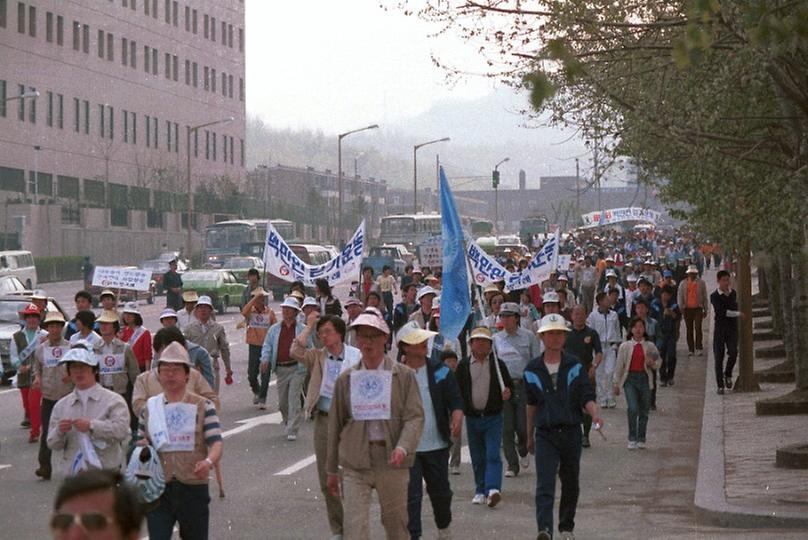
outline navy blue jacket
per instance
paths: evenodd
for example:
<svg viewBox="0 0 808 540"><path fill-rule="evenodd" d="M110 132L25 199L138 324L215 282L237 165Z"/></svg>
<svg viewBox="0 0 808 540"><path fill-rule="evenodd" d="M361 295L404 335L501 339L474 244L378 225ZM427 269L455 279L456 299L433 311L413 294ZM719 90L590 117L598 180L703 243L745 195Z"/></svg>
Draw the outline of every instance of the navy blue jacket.
<svg viewBox="0 0 808 540"><path fill-rule="evenodd" d="M439 433L447 444L451 444L451 434L450 425L451 415L454 410L463 410L463 405L458 384L454 374L446 365L440 362L433 362L428 357L426 365L428 376L429 389Z"/></svg>
<svg viewBox="0 0 808 540"><path fill-rule="evenodd" d="M587 372L578 358L562 352L562 356L557 377L558 384L554 387L551 376L544 363L544 353L529 363L524 372L527 404L537 407L534 420L534 424L537 429L580 425L582 417L582 410L585 404L596 399L595 393L590 383Z"/></svg>

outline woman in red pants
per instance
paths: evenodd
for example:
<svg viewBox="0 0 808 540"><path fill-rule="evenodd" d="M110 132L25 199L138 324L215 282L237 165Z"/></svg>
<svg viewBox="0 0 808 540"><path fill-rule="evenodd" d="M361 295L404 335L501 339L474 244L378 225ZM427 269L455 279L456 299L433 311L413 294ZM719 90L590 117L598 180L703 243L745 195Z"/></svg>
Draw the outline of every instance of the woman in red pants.
<svg viewBox="0 0 808 540"><path fill-rule="evenodd" d="M31 388L31 378L30 374L31 360L34 350L46 332L40 329L40 312L37 306L29 303L20 313L25 322L24 327L13 335L10 346L10 357L12 366L17 370L17 386L20 391L26 418L22 422L23 427L30 427L29 443L34 443L38 442L41 426L40 412L41 390Z"/></svg>

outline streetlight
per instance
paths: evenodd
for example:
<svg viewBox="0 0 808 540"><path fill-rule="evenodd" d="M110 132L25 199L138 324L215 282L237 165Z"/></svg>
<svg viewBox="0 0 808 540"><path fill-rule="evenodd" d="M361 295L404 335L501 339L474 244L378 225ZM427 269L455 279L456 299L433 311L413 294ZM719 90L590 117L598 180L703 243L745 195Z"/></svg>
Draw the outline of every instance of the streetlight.
<svg viewBox="0 0 808 540"><path fill-rule="evenodd" d="M414 193L414 199L413 203L414 213L417 214L418 212L417 197L417 150L422 147L433 144L443 142L447 142L451 140L448 136L443 138L430 141L415 145L414 144L413 151L413 171Z"/></svg>
<svg viewBox="0 0 808 540"><path fill-rule="evenodd" d="M187 165L186 169L187 175L187 194L188 198L187 217L188 222L187 225L186 257L190 258L192 254L192 216L194 208L191 178L191 134L203 128L220 124L229 123L235 120L233 116L187 128L187 136L186 148L187 154Z"/></svg>
<svg viewBox="0 0 808 540"><path fill-rule="evenodd" d="M510 157L506 157L496 164L494 168L493 181L494 179L495 203L495 214L494 227L495 231L498 231L498 194L499 176L498 167L504 163L509 161Z"/></svg>
<svg viewBox="0 0 808 540"><path fill-rule="evenodd" d="M341 149L342 139L352 134L368 130L379 128L378 124L374 124L365 127L338 134L338 227L337 229L338 243L340 243L342 239L343 213L342 214L343 202L342 169L342 154Z"/></svg>
<svg viewBox="0 0 808 540"><path fill-rule="evenodd" d="M21 100L30 98L35 99L41 95L38 91L34 91L28 90L17 96L8 97L3 101L7 102L19 99Z"/></svg>

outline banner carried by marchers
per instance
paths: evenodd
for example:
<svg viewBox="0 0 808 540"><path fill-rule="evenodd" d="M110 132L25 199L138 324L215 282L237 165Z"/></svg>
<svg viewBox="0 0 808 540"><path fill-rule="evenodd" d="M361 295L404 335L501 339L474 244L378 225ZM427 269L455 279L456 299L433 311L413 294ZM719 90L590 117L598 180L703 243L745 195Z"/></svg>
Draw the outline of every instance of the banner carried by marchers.
<svg viewBox="0 0 808 540"><path fill-rule="evenodd" d="M557 230L556 234L551 235L542 248L535 253L527 268L519 272L509 272L483 250L473 241L468 241L467 254L471 264L475 283L480 286L487 283L504 280L506 290L512 290L523 289L535 284L539 285L549 278L550 274L556 270L558 263L559 243Z"/></svg>
<svg viewBox="0 0 808 540"><path fill-rule="evenodd" d="M652 223L657 223L661 216L661 212L638 207L624 207L605 210L603 212L597 211L581 215L584 228L594 227L600 225L607 225L627 221L640 221ZM601 220L601 214L603 214L602 223Z"/></svg>
<svg viewBox="0 0 808 540"><path fill-rule="evenodd" d="M142 270L137 268L117 267L106 267L98 266L95 267L91 285L94 287L100 287L106 289L121 289L141 291L149 291L152 273L148 270Z"/></svg>
<svg viewBox="0 0 808 540"><path fill-rule="evenodd" d="M309 286L313 286L316 279L325 278L331 286L354 279L358 279L360 272L366 240L365 231L365 224L364 219L350 240L345 246L341 253L327 262L319 265L310 265L302 261L293 251L269 222L268 226L264 256L264 263L267 272L288 282L300 281Z"/></svg>

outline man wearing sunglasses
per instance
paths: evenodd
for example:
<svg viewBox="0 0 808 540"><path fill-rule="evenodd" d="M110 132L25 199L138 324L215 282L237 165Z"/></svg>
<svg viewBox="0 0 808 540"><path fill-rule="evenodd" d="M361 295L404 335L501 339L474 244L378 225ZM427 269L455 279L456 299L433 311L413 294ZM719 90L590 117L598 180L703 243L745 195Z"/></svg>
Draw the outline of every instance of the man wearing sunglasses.
<svg viewBox="0 0 808 540"><path fill-rule="evenodd" d="M123 480L122 476L117 472L105 470L91 470L66 479L59 489L54 504L54 512L50 522L53 538L59 540L70 538L77 539L134 540L138 538L142 520L141 506L136 494Z"/></svg>

